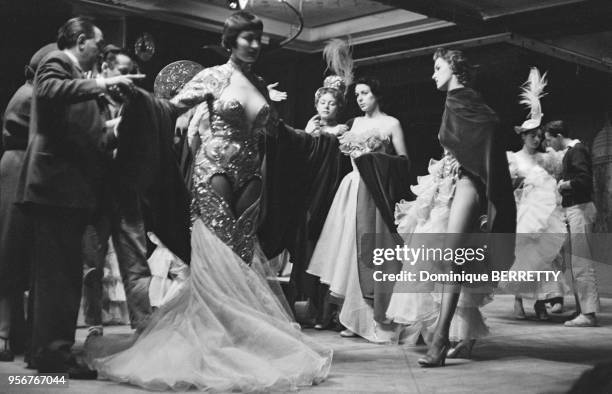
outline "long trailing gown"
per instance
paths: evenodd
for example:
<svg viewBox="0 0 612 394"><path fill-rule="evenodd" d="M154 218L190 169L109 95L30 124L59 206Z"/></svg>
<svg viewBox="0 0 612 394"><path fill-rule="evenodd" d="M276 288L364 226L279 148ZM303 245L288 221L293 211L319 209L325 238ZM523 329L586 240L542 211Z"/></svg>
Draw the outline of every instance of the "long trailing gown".
<svg viewBox="0 0 612 394"><path fill-rule="evenodd" d="M210 180L215 173L225 175L236 191L251 179L261 177L261 161L258 143L259 134L272 122L269 105L263 105L250 128L247 124L245 110L238 101L221 99L222 94L236 68L230 63L204 70L194 77L172 101L178 105L197 106L189 127L192 136L198 135L202 142L196 154L193 181L195 190L192 203L191 272L184 287L152 316L150 323L127 349L118 349L119 345L92 343L88 345L92 365L102 377L155 390L181 390L191 388L209 391L244 391L295 390L298 386L316 384L327 377L331 365L332 351L316 344L303 335L277 292L272 289L274 277L266 268L267 261L260 249L256 235L259 199L237 219L229 206L213 189Z"/></svg>
<svg viewBox="0 0 612 394"><path fill-rule="evenodd" d="M565 241L567 232L564 221L563 213L560 205L561 197L557 191L557 181L547 170L554 172L555 167L561 168L561 157L552 152L530 155L521 150L517 152L507 152L510 172L512 178L523 178L521 185L515 191L515 195L517 207L517 239L515 252L516 258L511 270L516 271L562 271L560 251ZM564 275L560 275L558 280L531 282L524 281L504 282L502 288L506 291L523 298L542 300L557 297L562 297L571 291Z"/></svg>
<svg viewBox="0 0 612 394"><path fill-rule="evenodd" d="M321 282L329 285L330 291L333 295L344 300L339 317L341 323L348 329L371 342L380 343L395 341L395 331L376 322L374 304L364 296L360 282L360 265L358 261L359 232L358 227L358 206L366 206L373 196L364 187L355 159L366 153L375 152L391 152L392 147L390 138L377 131L369 131L359 134L349 131L354 134L355 141L341 144L340 149L350 157L353 170L344 177L336 193L315 249L307 272L320 278ZM375 221L383 222L377 209Z"/></svg>

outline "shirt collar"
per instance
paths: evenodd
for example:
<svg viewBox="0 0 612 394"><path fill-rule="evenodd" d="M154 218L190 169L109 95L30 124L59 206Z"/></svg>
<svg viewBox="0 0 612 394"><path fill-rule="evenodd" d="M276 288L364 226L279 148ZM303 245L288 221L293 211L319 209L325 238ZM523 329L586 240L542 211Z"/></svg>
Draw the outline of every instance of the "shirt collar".
<svg viewBox="0 0 612 394"><path fill-rule="evenodd" d="M566 145L571 148L572 148L577 144L581 142L580 140L576 139L575 139L571 141Z"/></svg>
<svg viewBox="0 0 612 394"><path fill-rule="evenodd" d="M75 55L68 50L66 49L62 51L64 52L63 53L67 55L80 72L84 72L83 71Z"/></svg>

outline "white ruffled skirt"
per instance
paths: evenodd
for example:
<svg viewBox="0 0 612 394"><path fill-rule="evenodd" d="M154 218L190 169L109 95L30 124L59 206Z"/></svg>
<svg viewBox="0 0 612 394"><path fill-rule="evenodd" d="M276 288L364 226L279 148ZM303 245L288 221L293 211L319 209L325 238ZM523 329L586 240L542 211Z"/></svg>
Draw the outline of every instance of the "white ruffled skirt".
<svg viewBox="0 0 612 394"><path fill-rule="evenodd" d="M452 200L454 195L456 178L438 176L444 164L444 157L441 161L431 160L428 169L429 174L418 178L411 191L418 197L413 201L402 201L396 205L395 217L399 233L407 239L411 234L433 233L437 234L446 233ZM387 311L388 319L405 326L401 337L408 343L415 343L420 333L427 342L437 323L442 295L440 285L432 283L429 290L421 283L418 289L406 289L407 284L398 282ZM492 288L488 289L481 287L472 292L467 288L462 288L456 311L451 322L449 337L451 341L482 338L490 333L479 308L492 300Z"/></svg>
<svg viewBox="0 0 612 394"><path fill-rule="evenodd" d="M556 191L556 180L540 167L535 167L525 179L523 188L517 190L515 194L517 205L517 234L515 252L515 261L510 270L515 271L562 271L561 250L565 241L567 232L562 211L559 202L560 197ZM525 281L501 282L500 288L519 297L540 300L563 296L571 293L571 289L565 275L559 275L559 280L529 282Z"/></svg>

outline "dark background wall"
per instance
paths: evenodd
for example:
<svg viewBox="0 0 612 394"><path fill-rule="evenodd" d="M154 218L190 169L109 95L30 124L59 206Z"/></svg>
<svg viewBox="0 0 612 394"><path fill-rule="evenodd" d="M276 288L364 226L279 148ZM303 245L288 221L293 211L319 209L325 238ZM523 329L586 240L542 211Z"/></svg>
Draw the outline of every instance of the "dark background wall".
<svg viewBox="0 0 612 394"><path fill-rule="evenodd" d="M5 0L0 0L0 48L2 52L0 56L0 107L3 111L12 95L25 81L24 68L36 50L48 43L55 41L58 27L71 16L71 7L61 1L47 0L21 0L17 1Z"/></svg>
<svg viewBox="0 0 612 394"><path fill-rule="evenodd" d="M548 95L543 99L543 111L546 120L561 118L567 120L575 136L590 143L597 131L601 129L605 110L612 108L612 75L587 68L505 44L498 44L468 50L467 54L478 67L475 87L498 113L502 121L502 131L507 140L508 149L520 149L520 140L512 130L512 126L521 123L529 112L518 104L519 85L526 79L530 66L536 66L549 75ZM356 75L372 75L378 77L386 88L384 111L400 119L405 132L408 148L416 173L423 173L430 157L440 155L441 149L437 142L437 132L444 102L444 93L436 91L431 78L433 62L430 55L358 68ZM40 46L55 40L57 28L74 13L71 6L62 0L26 0L16 1L0 0L0 41L4 56L0 56L0 107L4 108L13 92L23 83L23 68L31 56ZM143 32L152 33L157 45L157 53L149 62L140 62L141 70L148 75L143 85L151 90L156 74L167 64L180 59L193 60L207 67L226 61L212 50L203 50L201 46L219 44L221 35L195 29L129 15L124 18L116 15L97 16L97 22L103 30L108 41L121 45L125 42L127 48L133 52L134 41ZM302 128L314 113L313 97L324 76L324 67L320 54L304 54L286 50L265 51L255 70L269 82L280 82L279 88L289 93L289 99L279 107L288 123ZM354 57L359 58L402 49L405 45L430 44L431 40L442 42L447 33L443 32L426 37L399 37L385 41L361 45L354 48ZM359 110L354 103L353 94L349 92L345 118L359 115Z"/></svg>

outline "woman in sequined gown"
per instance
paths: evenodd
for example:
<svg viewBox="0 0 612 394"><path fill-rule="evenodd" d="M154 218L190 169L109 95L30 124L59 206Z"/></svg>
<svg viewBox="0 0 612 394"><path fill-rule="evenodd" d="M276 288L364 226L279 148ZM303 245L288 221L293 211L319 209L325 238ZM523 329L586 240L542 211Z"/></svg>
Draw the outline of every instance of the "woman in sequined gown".
<svg viewBox="0 0 612 394"><path fill-rule="evenodd" d="M118 352L108 347L92 355L92 365L102 377L155 390L182 390L192 388L208 391L287 391L322 381L328 374L333 352L314 343L302 334L281 300L268 283L267 262L258 245L256 234L262 184L262 155L258 146L260 134L274 122L264 83L250 71L250 66L258 58L263 27L261 20L248 12L238 12L226 20L222 44L232 52L228 63L200 71L171 101L182 109L194 108L189 128L190 138L200 138L201 144L196 154L193 180L191 273L183 289L153 315L150 323L128 348Z"/></svg>
<svg viewBox="0 0 612 394"><path fill-rule="evenodd" d="M365 115L354 119L351 130L340 136L340 150L351 158L353 171L346 175L342 181L336 194L315 249L307 272L320 278L321 282L329 285L331 294L344 300L340 314L340 321L347 329L341 332L342 336L360 336L372 342L379 343L391 342L394 338L394 329L376 323L374 317L375 313L372 300L365 299L360 284L357 250L358 235L357 222L358 197L364 199L372 199L367 190L359 189L364 187L358 170L353 159L365 153L374 152L385 152L406 155L402 129L398 120L382 112L380 108L381 88L378 80L367 78L358 79L355 88L356 101Z"/></svg>

